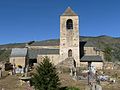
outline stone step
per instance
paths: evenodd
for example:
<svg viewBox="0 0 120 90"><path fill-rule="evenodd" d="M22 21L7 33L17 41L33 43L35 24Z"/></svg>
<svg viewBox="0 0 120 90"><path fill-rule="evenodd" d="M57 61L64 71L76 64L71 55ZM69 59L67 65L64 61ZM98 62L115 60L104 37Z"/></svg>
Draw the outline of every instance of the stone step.
<svg viewBox="0 0 120 90"><path fill-rule="evenodd" d="M58 66L69 67L74 67L75 63L75 61L73 57L69 57L67 58L58 64Z"/></svg>

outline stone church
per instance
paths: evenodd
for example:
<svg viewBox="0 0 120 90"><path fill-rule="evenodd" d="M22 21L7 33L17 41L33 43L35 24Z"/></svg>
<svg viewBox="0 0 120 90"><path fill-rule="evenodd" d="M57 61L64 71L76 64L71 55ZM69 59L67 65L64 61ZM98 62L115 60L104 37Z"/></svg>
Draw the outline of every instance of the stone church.
<svg viewBox="0 0 120 90"><path fill-rule="evenodd" d="M60 41L58 40L57 42L51 41L47 41L40 43L42 42L32 42L28 44L27 43L25 48L13 48L11 54L10 59L10 63L17 65L22 65L20 66L24 67L28 64L31 65L35 65L33 64L38 63L42 61L45 56L48 56L53 64L56 65L57 65L65 61L69 63L70 58L72 58L75 62L76 67L78 67L86 65L90 63L94 66L100 68L102 68L103 64L104 57L103 56L103 52L99 49L96 47L95 47L88 42L84 41L80 41L79 28L79 17L69 6L65 11L60 17Z"/></svg>

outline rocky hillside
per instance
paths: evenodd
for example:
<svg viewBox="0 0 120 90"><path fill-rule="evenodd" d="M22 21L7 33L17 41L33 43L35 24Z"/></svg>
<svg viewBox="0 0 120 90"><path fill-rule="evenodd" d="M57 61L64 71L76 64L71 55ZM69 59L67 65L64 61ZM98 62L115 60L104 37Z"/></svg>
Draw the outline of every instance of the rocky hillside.
<svg viewBox="0 0 120 90"><path fill-rule="evenodd" d="M87 36L82 36L80 37L80 41L86 41L91 44L95 46L96 47L97 47L106 52L106 56L108 55L107 59L108 58L113 58L110 60L119 60L120 62L120 37L116 38L104 35L95 37ZM30 45L39 45L44 46L49 45L47 46L51 45L49 46L53 45L56 46L54 45L59 45L59 39L50 39L52 40L38 41L32 41L24 43L14 43L10 44L0 45L0 61L4 61L8 60L10 54L11 48L19 48L17 47L21 48L25 47L26 43L28 43Z"/></svg>

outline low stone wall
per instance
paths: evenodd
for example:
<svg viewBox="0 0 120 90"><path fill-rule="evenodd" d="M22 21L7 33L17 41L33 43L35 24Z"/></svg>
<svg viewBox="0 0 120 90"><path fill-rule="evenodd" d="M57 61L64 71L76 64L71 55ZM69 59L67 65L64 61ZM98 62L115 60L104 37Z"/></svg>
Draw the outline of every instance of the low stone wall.
<svg viewBox="0 0 120 90"><path fill-rule="evenodd" d="M44 57L47 56L49 59L50 57L51 62L55 65L57 65L59 62L59 54L52 54L48 55L38 55L37 60L38 63L42 62Z"/></svg>
<svg viewBox="0 0 120 90"><path fill-rule="evenodd" d="M92 62L91 66L93 66L97 69L103 69L103 62ZM88 67L88 63L86 62L80 62L80 66L83 67L87 68Z"/></svg>

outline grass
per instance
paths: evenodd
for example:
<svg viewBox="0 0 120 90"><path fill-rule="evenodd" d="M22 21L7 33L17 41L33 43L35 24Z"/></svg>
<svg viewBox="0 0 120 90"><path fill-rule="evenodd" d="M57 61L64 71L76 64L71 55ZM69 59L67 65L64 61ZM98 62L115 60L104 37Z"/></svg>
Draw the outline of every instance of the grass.
<svg viewBox="0 0 120 90"><path fill-rule="evenodd" d="M60 90L81 90L79 88L73 87L61 87Z"/></svg>
<svg viewBox="0 0 120 90"><path fill-rule="evenodd" d="M79 88L73 87L69 87L64 90L81 90Z"/></svg>

